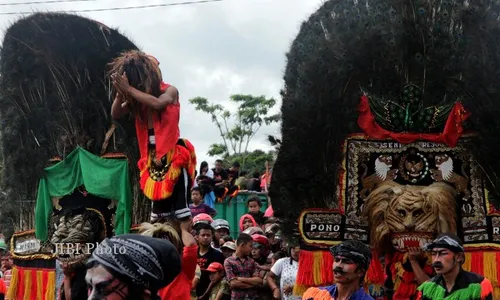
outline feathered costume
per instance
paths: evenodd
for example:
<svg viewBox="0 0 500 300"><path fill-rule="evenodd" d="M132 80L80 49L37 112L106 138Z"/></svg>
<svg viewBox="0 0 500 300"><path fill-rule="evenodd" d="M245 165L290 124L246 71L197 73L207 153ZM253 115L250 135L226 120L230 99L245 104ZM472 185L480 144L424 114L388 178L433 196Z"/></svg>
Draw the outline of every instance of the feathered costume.
<svg viewBox="0 0 500 300"><path fill-rule="evenodd" d="M289 222L282 227L287 236L297 235L297 212L312 207L318 210L303 211L298 223L305 250L301 254L296 293L302 290L297 286L328 285L333 280L332 275L320 270L329 268L331 262L322 247L346 239L356 239L385 247L382 253L375 253L367 278L372 295L395 299L412 299L417 286L413 273L407 263L405 249L411 246L419 246L440 231L457 231L467 246L465 269L485 275L494 285L495 298L500 298L498 261L499 226L498 211L493 203L500 197L500 118L499 83L500 77L500 26L499 22L500 0L456 1L406 0L332 0L325 3L304 22L287 55L282 110L282 142L273 173L273 183L270 190L275 215ZM420 214L438 216L432 220L433 232L423 232ZM421 266L428 274L432 271L424 257ZM446 211L425 204L439 203L450 209ZM443 184L451 186L456 194L454 198ZM427 188L435 190L434 200ZM377 236L372 236L375 228L380 229Z"/></svg>
<svg viewBox="0 0 500 300"><path fill-rule="evenodd" d="M72 299L84 299L88 297L85 279L85 261L92 249L72 249L69 244L97 243L112 235L126 233L130 230L133 199L131 182L138 182L139 174L135 167L129 169L129 161L137 161L139 157L133 121L113 122L109 114L111 105L111 87L106 75L107 64L124 51L138 49L133 43L117 31L95 21L74 15L58 13L37 13L28 17L22 18L10 26L5 33L0 54L0 131L3 162L2 185L8 192L1 203L2 219L14 223L19 216L17 212L19 201L36 198L36 235L44 247L51 244L59 260L64 264L75 266L75 276L72 281ZM54 299L53 290L55 283L52 278L33 272L17 273L13 275L12 282L17 282L17 287L10 289L9 296L13 299ZM16 264L19 270L30 265L18 260ZM52 292L44 294L47 283ZM37 257L27 257L32 263L36 262Z"/></svg>

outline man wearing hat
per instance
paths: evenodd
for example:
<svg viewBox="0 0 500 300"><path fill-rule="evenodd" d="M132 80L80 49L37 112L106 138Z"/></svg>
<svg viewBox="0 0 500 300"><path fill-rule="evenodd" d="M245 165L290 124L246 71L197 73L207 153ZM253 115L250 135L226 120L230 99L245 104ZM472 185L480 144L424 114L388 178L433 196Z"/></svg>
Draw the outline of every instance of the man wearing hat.
<svg viewBox="0 0 500 300"><path fill-rule="evenodd" d="M428 281L422 284L418 289L418 300L450 299L471 300L493 300L492 294L493 290L491 283L489 280L477 274L463 270L462 266L465 261L464 248L461 240L454 234L446 233L438 236L433 242L426 246L426 251L431 251L432 257L432 265L437 275Z"/></svg>
<svg viewBox="0 0 500 300"><path fill-rule="evenodd" d="M181 270L181 263L180 254L173 244L166 240L135 234L125 234L103 240L94 251L91 258L87 264L87 273L85 278L89 288L88 300L109 299L138 300L155 300L159 299L157 294L160 289L168 285L177 277Z"/></svg>
<svg viewBox="0 0 500 300"><path fill-rule="evenodd" d="M358 241L350 240L345 241L338 245L330 248L331 253L334 257L333 269L335 284L330 286L317 288L315 287L309 288L303 295L303 300L366 300L374 300L364 290L362 286L364 278L370 264L371 258L371 252L368 246Z"/></svg>
<svg viewBox="0 0 500 300"><path fill-rule="evenodd" d="M227 258L233 255L236 250L236 245L234 242L228 241L229 242L224 243L221 248L222 253L224 254L225 258Z"/></svg>

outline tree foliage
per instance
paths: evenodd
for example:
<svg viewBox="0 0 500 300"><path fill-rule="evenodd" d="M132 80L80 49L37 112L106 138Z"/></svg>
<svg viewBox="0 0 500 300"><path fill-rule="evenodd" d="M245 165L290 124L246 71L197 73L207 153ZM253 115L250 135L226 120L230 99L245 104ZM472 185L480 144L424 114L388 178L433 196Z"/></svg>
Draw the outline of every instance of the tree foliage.
<svg viewBox="0 0 500 300"><path fill-rule="evenodd" d="M255 150L247 153L231 155L224 157L224 159L227 163L231 164L236 161L240 162L245 161L244 166L242 166L242 170L248 171L250 176L255 172L263 173L265 170L266 161L271 164L274 162L276 154L274 151L265 152L261 150Z"/></svg>
<svg viewBox="0 0 500 300"><path fill-rule="evenodd" d="M189 100L190 103L194 105L196 110L204 112L210 115L213 123L217 126L223 143L216 143L211 145L208 151L208 155L213 156L220 156L231 161L237 158L244 167L250 157L254 158L272 155L268 153L255 151L249 153L248 148L251 141L255 136L263 125L268 125L280 121L280 114L271 114L270 111L276 104L275 98L267 98L264 96L257 96L236 94L230 97L231 104L236 104L236 109L233 111L219 104L210 103L208 99L201 97L197 97Z"/></svg>

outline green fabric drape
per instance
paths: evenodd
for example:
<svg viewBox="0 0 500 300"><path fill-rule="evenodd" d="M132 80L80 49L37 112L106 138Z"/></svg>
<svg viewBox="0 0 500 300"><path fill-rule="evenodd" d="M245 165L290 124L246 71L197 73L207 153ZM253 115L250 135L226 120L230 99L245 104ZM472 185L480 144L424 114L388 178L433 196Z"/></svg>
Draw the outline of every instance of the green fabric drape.
<svg viewBox="0 0 500 300"><path fill-rule="evenodd" d="M70 194L79 186L84 185L86 189L89 193L99 197L116 200L118 201L114 225L116 235L121 234L128 233L131 225L132 195L129 178L128 160L105 159L97 156L81 148L77 148L62 161L53 166L49 167L45 169L45 177L41 178L38 186L37 199L35 213L35 229L36 237L44 242L48 237L48 227L49 219L53 211L51 197L61 197Z"/></svg>

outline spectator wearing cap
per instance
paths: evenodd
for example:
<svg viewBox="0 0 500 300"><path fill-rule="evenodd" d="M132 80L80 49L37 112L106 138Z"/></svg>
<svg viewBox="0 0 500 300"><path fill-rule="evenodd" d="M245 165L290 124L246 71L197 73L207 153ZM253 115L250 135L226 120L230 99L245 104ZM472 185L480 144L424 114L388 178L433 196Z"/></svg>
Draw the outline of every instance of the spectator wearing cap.
<svg viewBox="0 0 500 300"><path fill-rule="evenodd" d="M492 295L493 289L491 282L482 276L474 273L463 270L462 266L465 261L465 255L462 241L454 234L446 233L440 235L431 243L425 247L425 250L430 251L432 256L432 265L437 275L428 281L422 284L418 289L417 300L451 299L470 300L494 300Z"/></svg>
<svg viewBox="0 0 500 300"><path fill-rule="evenodd" d="M260 198L257 196L251 196L247 201L248 214L252 216L258 226L260 226L264 225L264 213L260 210L262 206L262 202Z"/></svg>
<svg viewBox="0 0 500 300"><path fill-rule="evenodd" d="M234 242L230 241L226 242L225 242L221 248L222 253L224 254L225 258L227 258L233 255L236 250L236 245Z"/></svg>
<svg viewBox="0 0 500 300"><path fill-rule="evenodd" d="M270 264L269 257L270 250L269 246L270 246L268 238L266 236L259 234L256 234L252 235L253 240L252 251L251 250L252 257L258 265L263 266ZM270 270L270 267L265 269L268 270L266 271Z"/></svg>
<svg viewBox="0 0 500 300"><path fill-rule="evenodd" d="M264 235L264 231L259 227L248 227L241 233L245 233L251 236L255 234L259 234ZM240 220L241 222L241 219Z"/></svg>
<svg viewBox="0 0 500 300"><path fill-rule="evenodd" d="M223 265L216 262L209 265L206 271L209 273L209 277L211 281L209 286L206 292L209 300L231 300L231 293L230 288L225 277L225 273Z"/></svg>
<svg viewBox="0 0 500 300"><path fill-rule="evenodd" d="M333 269L335 284L330 286L316 288L316 287L309 288L304 294L302 300L336 300L340 299L361 300L374 300L364 290L362 286L364 278L370 264L371 258L371 251L368 246L358 241L351 240L345 241L338 245L330 248L330 251L334 258Z"/></svg>
<svg viewBox="0 0 500 300"><path fill-rule="evenodd" d="M252 257L256 263L259 270L259 276L263 281L263 285L258 288L259 294L261 297L261 299L271 299L272 295L272 291L268 285L268 281L267 279L271 266L269 256L270 251L269 246L269 242L266 236L259 234L252 235L253 243L251 251Z"/></svg>
<svg viewBox="0 0 500 300"><path fill-rule="evenodd" d="M85 278L89 287L88 299L99 299L150 300L155 300L159 299L157 295L158 290L170 284L178 275L181 271L181 259L177 249L169 241L140 235L129 234L117 236L103 240L93 252L92 256L87 265L87 273Z"/></svg>
<svg viewBox="0 0 500 300"><path fill-rule="evenodd" d="M196 237L197 236L196 232L200 224L206 224L210 225L213 221L212 217L210 215L203 213L201 213L192 218L193 224L192 229L194 233L192 234Z"/></svg>
<svg viewBox="0 0 500 300"><path fill-rule="evenodd" d="M197 284L196 291L197 296L204 300L208 299L208 297L205 293L210 283L209 273L206 271L209 265L214 262L224 263L225 258L223 254L219 251L215 249L211 246L214 235L214 231L211 225L204 223L200 223L197 227L197 238L199 245L198 254L198 258L197 262L202 272L201 274L199 283Z"/></svg>
<svg viewBox="0 0 500 300"><path fill-rule="evenodd" d="M213 243L213 247L217 249L221 247L220 246L224 243L220 243L220 239L226 236L230 235L230 227L229 222L223 219L216 219L211 224L215 232L215 237Z"/></svg>
<svg viewBox="0 0 500 300"><path fill-rule="evenodd" d="M275 253L279 251L282 251L281 239L277 236L277 234L279 230L279 226L274 218L270 218L266 220L265 229L265 234L268 239L269 239L270 247L272 253Z"/></svg>

